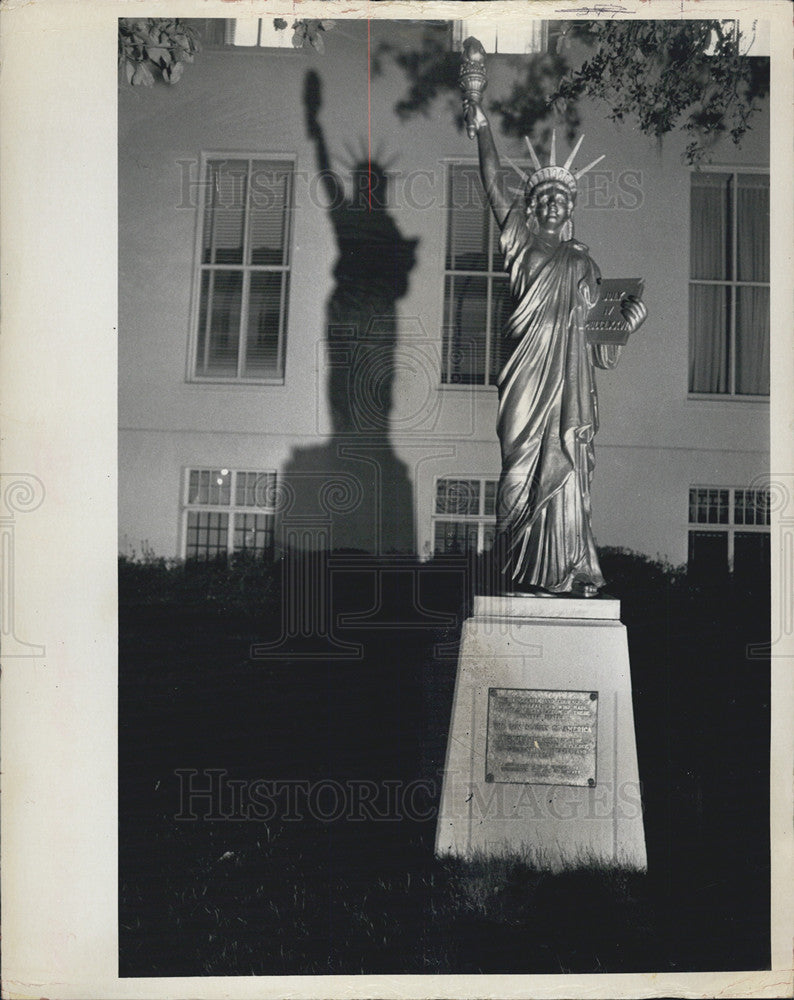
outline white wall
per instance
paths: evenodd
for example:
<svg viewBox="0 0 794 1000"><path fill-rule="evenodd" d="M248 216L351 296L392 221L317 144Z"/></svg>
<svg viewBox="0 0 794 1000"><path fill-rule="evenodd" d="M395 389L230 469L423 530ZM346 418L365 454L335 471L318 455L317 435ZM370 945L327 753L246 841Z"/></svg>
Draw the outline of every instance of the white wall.
<svg viewBox="0 0 794 1000"><path fill-rule="evenodd" d="M325 397L323 331L336 248L327 213L308 192L316 161L303 127L302 88L306 71L313 68L322 78L324 99L321 118L337 167L350 158L344 143L358 148L368 135L366 23L338 22L322 57L314 52L202 52L176 87L119 88L120 285L119 290L120 544L139 550L143 539L160 555L178 552L180 474L192 464L266 469L285 466L297 449L315 446L330 430ZM689 170L681 162L682 139L672 135L659 146L630 128L605 122L602 109L590 108L585 118L580 163L606 152L601 169L640 176L638 206L581 204L577 213L577 237L587 243L605 276L643 276L649 319L624 352L617 371L599 374L601 424L594 489L594 526L600 544L622 545L679 562L686 559L687 490L691 483L743 485L767 467L768 403L687 399L688 317ZM455 128L453 110L440 98L429 116L399 121L392 107L407 85L400 71L387 63L385 75L372 78L372 139L398 175L392 216L404 236L420 240L407 294L400 302L402 363L395 375L392 445L413 487L417 549L430 539L433 480L438 474L498 473L499 455L495 432L495 389L436 389L441 346L445 220L443 197L446 158L476 156L475 145ZM285 383L277 386L198 385L185 381L197 210L184 202L182 161L189 162L195 179L201 151L295 153L298 167ZM759 116L740 151L729 145L715 153L715 163L767 165L769 140L766 116ZM387 35L413 45L416 28L375 21L371 26L373 48ZM492 58L488 97L496 96L511 78L508 65ZM501 150L515 159L523 158L523 143L497 135Z"/></svg>

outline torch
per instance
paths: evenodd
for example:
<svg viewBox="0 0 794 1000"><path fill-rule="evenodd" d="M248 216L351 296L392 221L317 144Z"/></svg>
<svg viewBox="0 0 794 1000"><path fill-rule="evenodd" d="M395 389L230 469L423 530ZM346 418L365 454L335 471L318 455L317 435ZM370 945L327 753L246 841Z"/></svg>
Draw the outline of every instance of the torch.
<svg viewBox="0 0 794 1000"><path fill-rule="evenodd" d="M462 44L462 61L459 77L459 83L464 96L464 112L469 138L474 139L476 135L476 128L471 118L469 101L475 100L479 103L487 84L487 76L485 66L485 51L479 40L473 37L468 37Z"/></svg>

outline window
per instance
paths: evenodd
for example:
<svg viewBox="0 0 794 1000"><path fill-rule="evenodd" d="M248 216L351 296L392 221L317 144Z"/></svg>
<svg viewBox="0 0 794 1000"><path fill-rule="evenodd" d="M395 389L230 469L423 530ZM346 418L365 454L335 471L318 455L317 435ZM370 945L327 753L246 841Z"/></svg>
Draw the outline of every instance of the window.
<svg viewBox="0 0 794 1000"><path fill-rule="evenodd" d="M447 241L445 272L442 385L493 385L506 357L502 332L511 313L508 275L504 272L504 259L499 247L499 231L487 201L477 166L470 164L454 164L449 166L448 193Z"/></svg>
<svg viewBox="0 0 794 1000"><path fill-rule="evenodd" d="M769 238L769 179L767 174L747 172L701 171L691 174L690 287L689 291L690 341L689 390L694 393L740 396L769 396L769 275L770 261Z"/></svg>
<svg viewBox="0 0 794 1000"><path fill-rule="evenodd" d="M225 558L232 553L244 552L257 557L272 558L274 547L274 509L276 476L274 472L236 471L227 469L191 468L186 473L184 502L185 514L185 558L203 561Z"/></svg>
<svg viewBox="0 0 794 1000"><path fill-rule="evenodd" d="M694 577L716 579L730 572L746 580L764 581L768 577L770 561L770 494L768 489L753 489L695 486L689 490L689 571Z"/></svg>
<svg viewBox="0 0 794 1000"><path fill-rule="evenodd" d="M292 28L293 18L289 18L286 29L277 29L274 23L275 17L265 18L226 19L222 18L201 18L187 19L188 23L199 31L204 48L229 48L253 50L257 48L280 49L293 52L297 52L292 43Z"/></svg>
<svg viewBox="0 0 794 1000"><path fill-rule="evenodd" d="M492 548L495 533L497 480L481 478L442 478L437 480L433 525L434 553L439 554L460 554L471 551L482 552Z"/></svg>
<svg viewBox="0 0 794 1000"><path fill-rule="evenodd" d="M524 19L511 21L501 17L485 22L478 20L453 20L453 42L456 49L461 50L463 41L471 35L476 35L488 53L499 54L519 54L523 55L548 51L549 31L549 21Z"/></svg>
<svg viewBox="0 0 794 1000"><path fill-rule="evenodd" d="M205 194L199 256L197 325L192 370L194 379L245 381L282 380L284 369L284 342L290 271L289 252L293 177L293 164L290 160L244 158L212 159L205 162L204 185Z"/></svg>
<svg viewBox="0 0 794 1000"><path fill-rule="evenodd" d="M230 19L226 20L225 42L234 46L278 48L294 49L292 42L293 31L289 28L276 29L273 16L268 18L240 19Z"/></svg>

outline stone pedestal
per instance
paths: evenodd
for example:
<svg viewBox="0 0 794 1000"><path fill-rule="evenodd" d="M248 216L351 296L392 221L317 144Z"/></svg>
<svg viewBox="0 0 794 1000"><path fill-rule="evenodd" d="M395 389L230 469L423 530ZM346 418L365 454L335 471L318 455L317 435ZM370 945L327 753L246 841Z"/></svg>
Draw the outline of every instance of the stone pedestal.
<svg viewBox="0 0 794 1000"><path fill-rule="evenodd" d="M475 598L474 614L463 627L436 842L436 853L464 856L520 854L540 868L555 871L590 863L645 871L647 865L635 739L626 629L619 620L620 606L618 600L510 596Z"/></svg>

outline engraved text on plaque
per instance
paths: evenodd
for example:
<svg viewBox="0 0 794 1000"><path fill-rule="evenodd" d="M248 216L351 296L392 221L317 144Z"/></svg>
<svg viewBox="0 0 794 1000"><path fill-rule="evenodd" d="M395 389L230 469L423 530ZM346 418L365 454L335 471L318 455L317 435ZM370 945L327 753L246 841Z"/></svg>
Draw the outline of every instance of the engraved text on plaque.
<svg viewBox="0 0 794 1000"><path fill-rule="evenodd" d="M596 782L596 752L598 692L588 691L539 690L504 688L489 688L485 781L535 784L593 786Z"/></svg>

